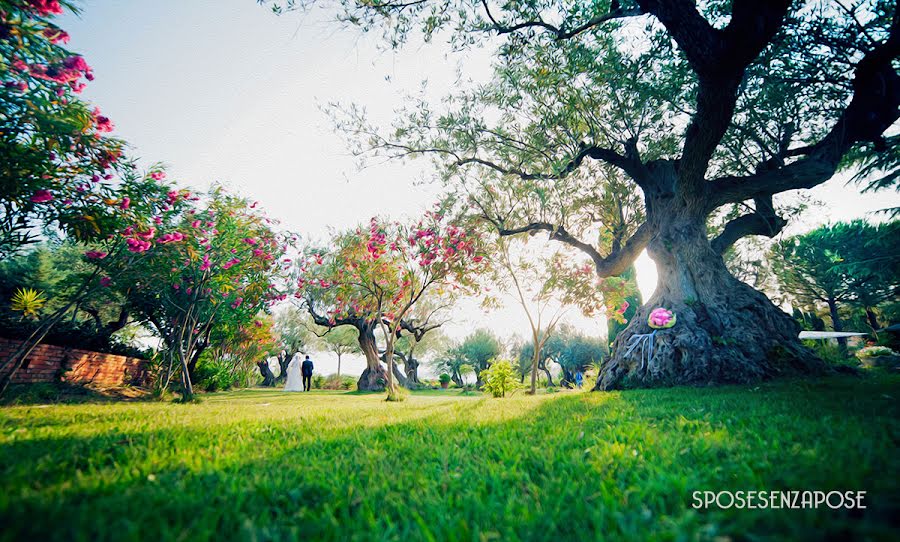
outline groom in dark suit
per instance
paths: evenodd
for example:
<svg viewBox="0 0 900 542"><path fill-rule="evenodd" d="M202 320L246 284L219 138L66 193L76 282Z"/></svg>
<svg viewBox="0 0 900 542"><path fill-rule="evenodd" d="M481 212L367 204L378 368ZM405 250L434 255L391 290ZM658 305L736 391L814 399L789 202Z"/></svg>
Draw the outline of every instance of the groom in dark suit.
<svg viewBox="0 0 900 542"><path fill-rule="evenodd" d="M312 361L307 354L301 366L302 380L304 391L309 391L311 388L311 379L313 372L314 365Z"/></svg>

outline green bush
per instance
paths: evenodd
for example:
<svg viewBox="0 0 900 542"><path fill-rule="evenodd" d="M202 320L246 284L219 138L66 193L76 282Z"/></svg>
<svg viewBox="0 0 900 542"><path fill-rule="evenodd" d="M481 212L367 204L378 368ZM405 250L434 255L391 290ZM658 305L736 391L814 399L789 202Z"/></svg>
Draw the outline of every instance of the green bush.
<svg viewBox="0 0 900 542"><path fill-rule="evenodd" d="M232 372L232 365L213 358L201 357L194 372L194 385L197 389L201 389L208 392L214 392L222 390L228 390L235 386L237 380L235 376Z"/></svg>
<svg viewBox="0 0 900 542"><path fill-rule="evenodd" d="M496 360L490 367L480 373L481 380L484 382L483 388L495 397L505 397L507 393L517 388L518 384L512 363L508 360Z"/></svg>
<svg viewBox="0 0 900 542"><path fill-rule="evenodd" d="M443 373L439 376L439 380L442 384L446 383L449 383L451 380L451 376L447 373Z"/></svg>
<svg viewBox="0 0 900 542"><path fill-rule="evenodd" d="M804 340L803 344L812 350L818 356L830 365L846 365L855 367L858 365L857 361L850 357L850 355L842 352L838 344L830 340Z"/></svg>
<svg viewBox="0 0 900 542"><path fill-rule="evenodd" d="M314 374L311 378L311 384L313 389L322 389L326 382L326 377L320 374Z"/></svg>
<svg viewBox="0 0 900 542"><path fill-rule="evenodd" d="M325 378L322 388L332 390L352 390L356 388L357 381L354 377L345 375L340 376L336 374L331 374Z"/></svg>

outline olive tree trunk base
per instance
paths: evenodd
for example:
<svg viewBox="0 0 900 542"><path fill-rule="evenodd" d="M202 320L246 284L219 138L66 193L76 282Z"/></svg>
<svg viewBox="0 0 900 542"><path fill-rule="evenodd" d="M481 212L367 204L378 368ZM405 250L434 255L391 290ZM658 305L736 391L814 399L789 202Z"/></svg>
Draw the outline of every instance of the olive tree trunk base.
<svg viewBox="0 0 900 542"><path fill-rule="evenodd" d="M647 248L657 264L659 279L656 291L614 341L610 357L601 369L595 389L604 390L637 387L747 383L780 376L803 374L820 374L828 371L825 364L799 341L800 326L788 315L773 305L765 295L733 277L727 270L720 256L710 249L702 225L689 224L668 229ZM650 312L658 306L673 311L678 319L673 328L656 331L655 335L641 338L636 335L653 333L647 322Z"/></svg>

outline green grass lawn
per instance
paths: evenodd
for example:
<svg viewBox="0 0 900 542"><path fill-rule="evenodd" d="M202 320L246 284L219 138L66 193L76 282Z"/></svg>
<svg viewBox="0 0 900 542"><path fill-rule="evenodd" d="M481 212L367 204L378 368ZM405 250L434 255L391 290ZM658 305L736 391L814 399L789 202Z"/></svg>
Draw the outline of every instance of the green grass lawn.
<svg viewBox="0 0 900 542"><path fill-rule="evenodd" d="M403 403L386 403L382 395L330 392L298 394L253 390L207 395L200 404L142 402L40 406L0 407L0 540L279 540L302 539L365 540L636 540L897 539L900 529L900 459L898 455L900 378L883 376L769 383L758 386L702 389L683 388L609 393L568 392L502 399L459 395L458 391L414 393ZM867 510L693 510L690 497L693 490L783 490L867 490Z"/></svg>

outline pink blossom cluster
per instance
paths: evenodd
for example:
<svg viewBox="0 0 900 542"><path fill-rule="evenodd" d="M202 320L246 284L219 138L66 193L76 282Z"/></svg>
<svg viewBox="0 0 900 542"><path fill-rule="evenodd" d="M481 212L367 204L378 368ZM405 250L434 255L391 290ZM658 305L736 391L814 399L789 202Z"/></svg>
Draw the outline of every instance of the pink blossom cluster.
<svg viewBox="0 0 900 542"><path fill-rule="evenodd" d="M231 258L233 259L229 260L223 264L222 269L227 270L236 265L240 263L240 260L237 258Z"/></svg>
<svg viewBox="0 0 900 542"><path fill-rule="evenodd" d="M53 26L47 26L41 33L54 44L58 43L62 43L64 44L69 42L70 38L69 34L63 30L57 27Z"/></svg>
<svg viewBox="0 0 900 542"><path fill-rule="evenodd" d="M386 252L385 247L386 243L386 234L379 226L377 219L373 217L371 220L369 239L366 246L367 252L369 253L373 260L377 259Z"/></svg>
<svg viewBox="0 0 900 542"><path fill-rule="evenodd" d="M177 232L168 233L161 236L158 240L159 243L162 244L174 242L179 242L185 239L184 233Z"/></svg>
<svg viewBox="0 0 900 542"><path fill-rule="evenodd" d="M138 231L135 235L141 239L149 241L154 238L156 232L155 228L151 227L144 231Z"/></svg>
<svg viewBox="0 0 900 542"><path fill-rule="evenodd" d="M27 0L26 6L40 16L57 15L64 13L62 7L58 0Z"/></svg>
<svg viewBox="0 0 900 542"><path fill-rule="evenodd" d="M103 133L110 132L114 130L114 126L111 120L107 117L101 114L100 108L96 108L92 111L93 121L96 128L97 132Z"/></svg>
<svg viewBox="0 0 900 542"><path fill-rule="evenodd" d="M138 238L133 237L127 239L126 243L128 247L128 250L134 253L139 253L144 252L150 249L152 245L150 241L143 240Z"/></svg>
<svg viewBox="0 0 900 542"><path fill-rule="evenodd" d="M105 258L109 254L101 251L95 251L85 251L84 256L88 259L96 260Z"/></svg>
<svg viewBox="0 0 900 542"><path fill-rule="evenodd" d="M199 268L200 271L205 271L210 269L211 268L211 264L209 254L204 254L201 264Z"/></svg>
<svg viewBox="0 0 900 542"><path fill-rule="evenodd" d="M166 173L161 171L155 171L150 174L151 179L158 181L160 181L166 178Z"/></svg>
<svg viewBox="0 0 900 542"><path fill-rule="evenodd" d="M35 64L27 65L27 71L35 78L57 83L61 85L67 85L76 92L80 92L84 89L85 85L81 80L82 76L89 81L94 79L91 68L82 56L74 55L64 59L61 64L51 65ZM62 95L62 89L57 89L57 94ZM15 67L21 67L18 63Z"/></svg>

